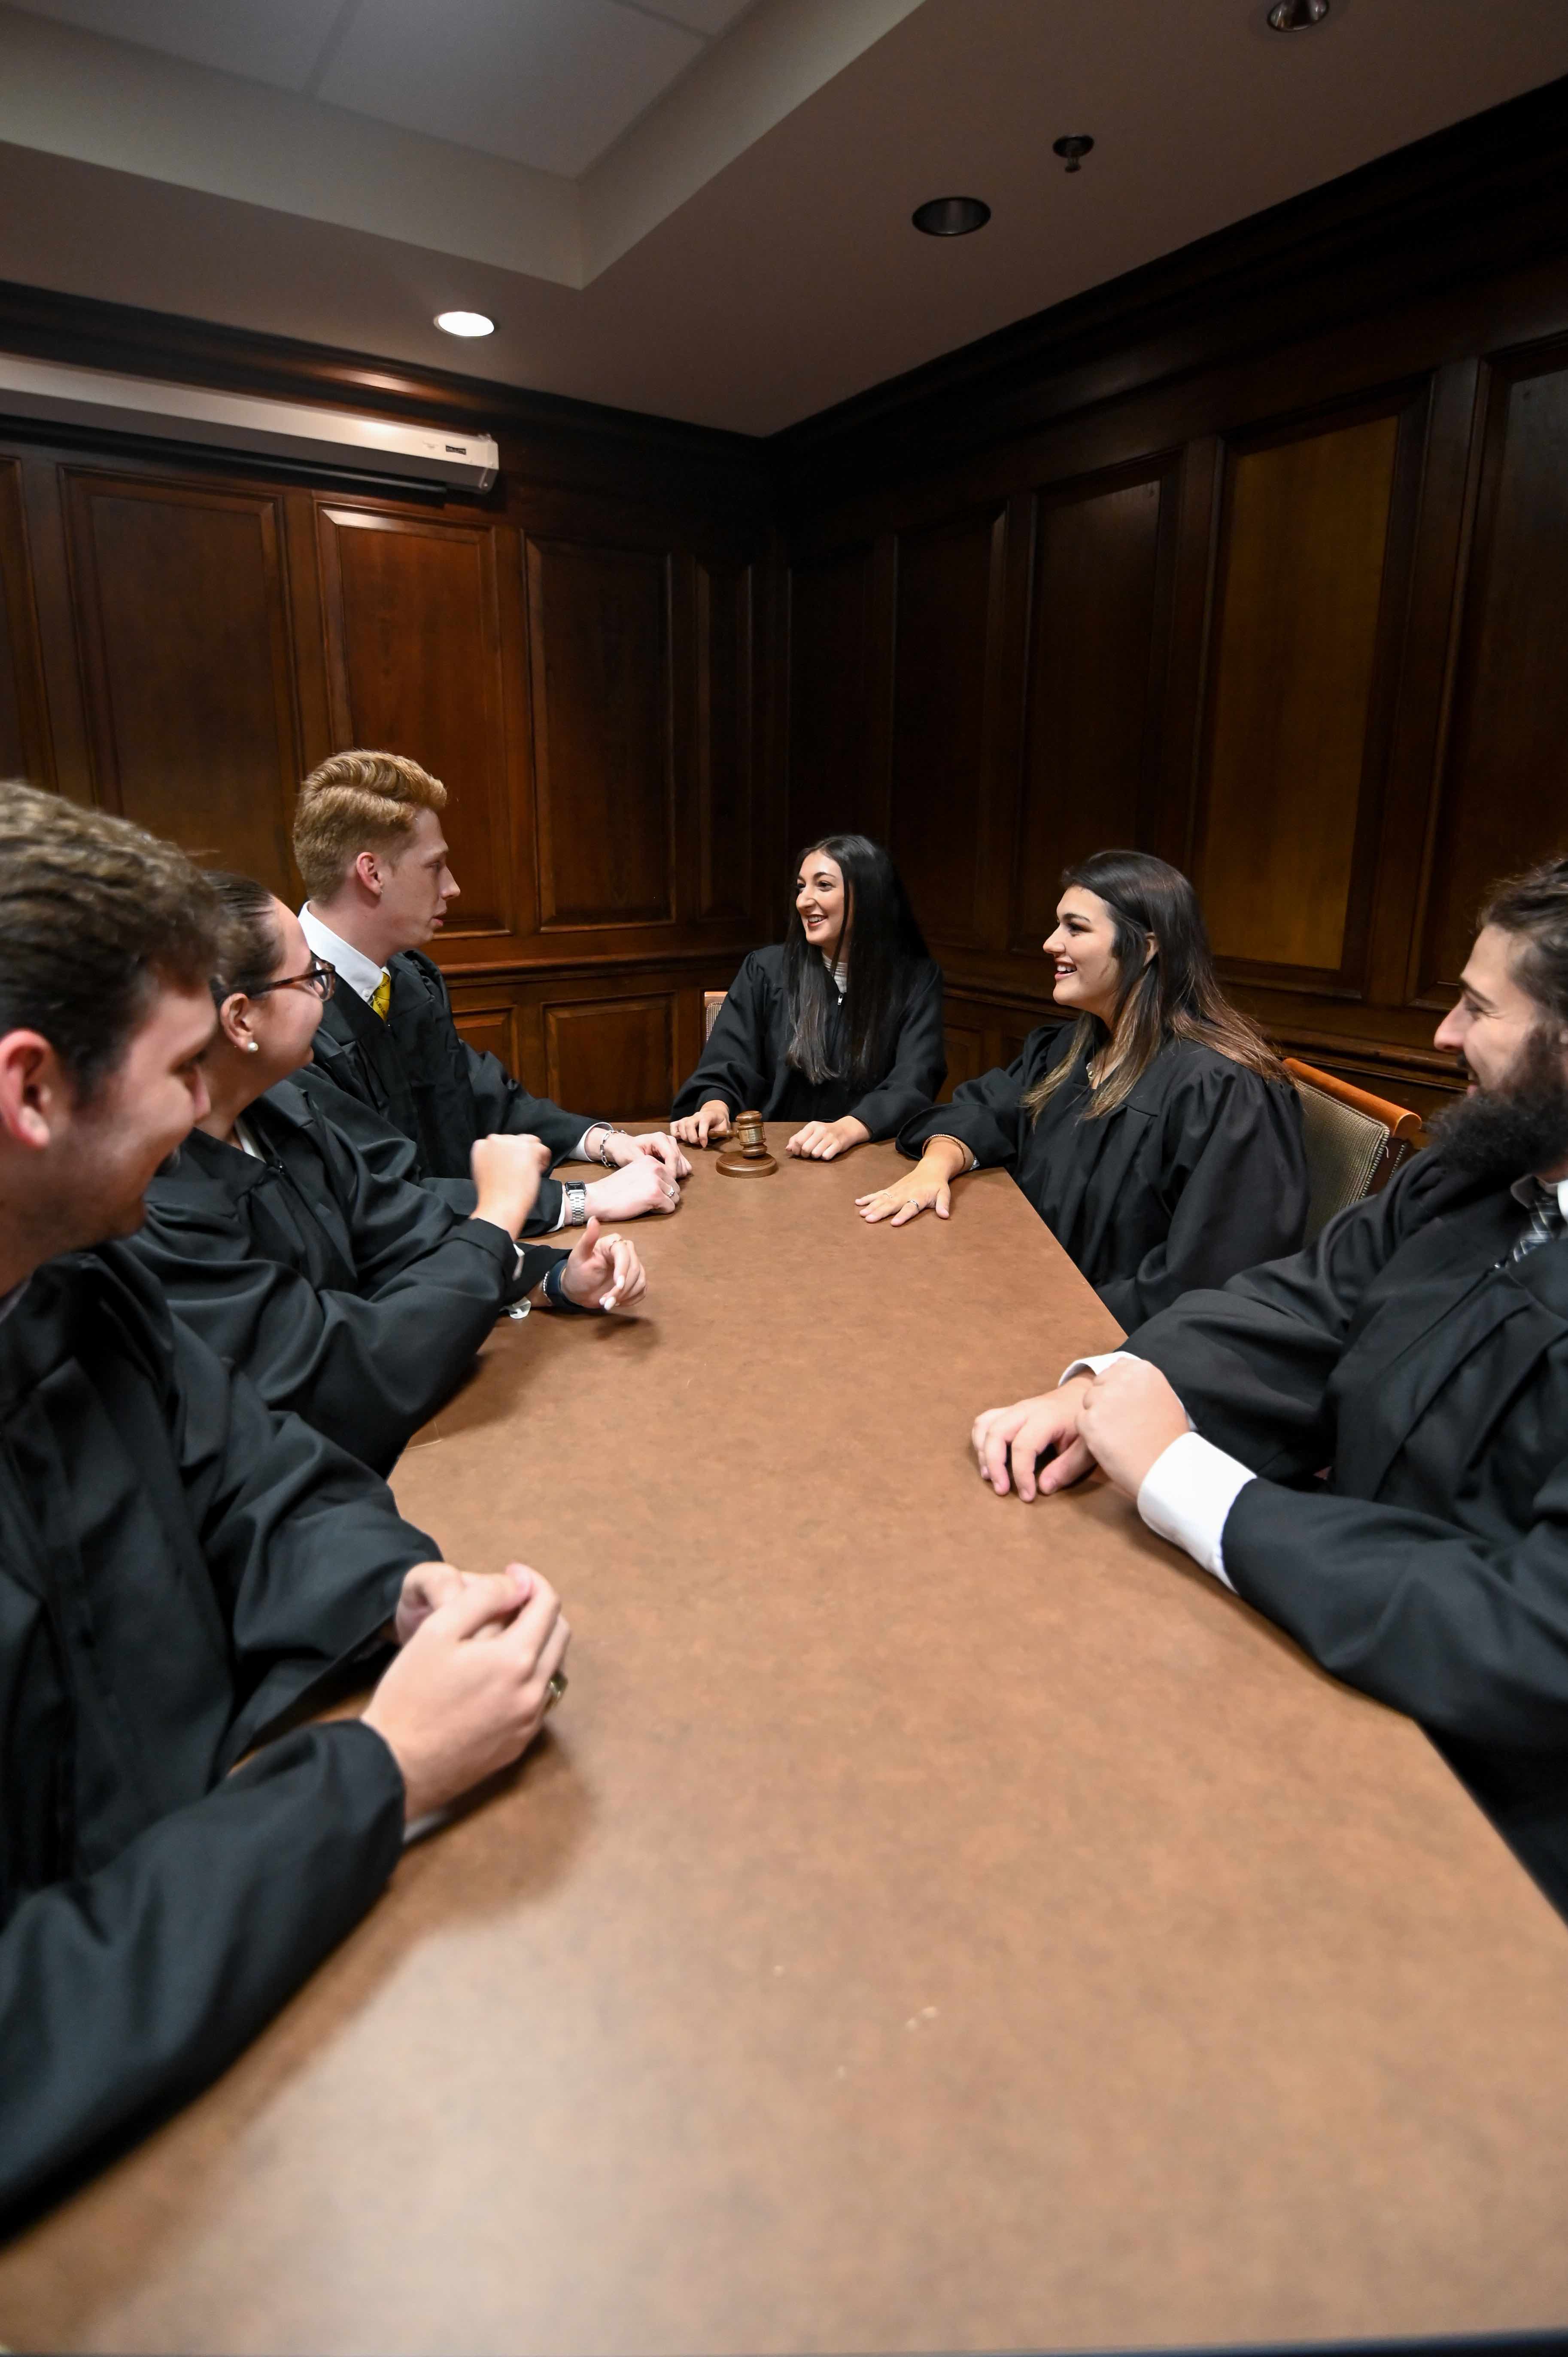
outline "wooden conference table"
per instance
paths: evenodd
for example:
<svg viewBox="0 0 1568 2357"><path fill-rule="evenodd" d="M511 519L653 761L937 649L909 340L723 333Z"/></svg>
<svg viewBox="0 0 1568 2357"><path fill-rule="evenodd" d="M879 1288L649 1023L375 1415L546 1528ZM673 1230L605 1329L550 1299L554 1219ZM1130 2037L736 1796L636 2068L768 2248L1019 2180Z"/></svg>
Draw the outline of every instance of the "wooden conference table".
<svg viewBox="0 0 1568 2357"><path fill-rule="evenodd" d="M678 1218L639 1225L651 1290L635 1323L502 1322L474 1381L403 1460L399 1500L465 1564L530 1558L562 1587L575 1631L569 1696L524 1768L457 1826L410 1851L380 1908L218 2087L0 2257L0 2341L20 2350L592 2352L886 2352L1177 2343L1549 2326L1568 2319L1568 1935L1412 1724L1329 1683L1263 1622L1147 1534L1102 1485L1027 1509L983 1489L965 1449L972 1414L1047 1384L1072 1353L1113 1340L1112 1324L1005 1176L967 1181L950 1225L867 1232L848 1207L896 1158L886 1146L758 1181L721 1179L702 1156Z"/></svg>

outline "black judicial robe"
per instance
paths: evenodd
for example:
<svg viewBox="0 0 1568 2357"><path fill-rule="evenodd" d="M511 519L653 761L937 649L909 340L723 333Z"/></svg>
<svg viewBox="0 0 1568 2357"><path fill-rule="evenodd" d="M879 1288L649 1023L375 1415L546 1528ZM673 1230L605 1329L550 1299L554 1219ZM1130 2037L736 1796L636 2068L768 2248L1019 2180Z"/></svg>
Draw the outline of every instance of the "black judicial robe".
<svg viewBox="0 0 1568 2357"><path fill-rule="evenodd" d="M398 1861L403 1822L403 1780L385 1743L355 1721L285 1734L232 1775L233 1763L327 1672L371 1641L393 1612L404 1573L440 1549L400 1517L382 1482L295 1417L275 1415L175 1319L140 1263L116 1245L48 1264L33 1275L0 1327L0 2209L10 2220L213 2080L371 1906Z"/></svg>
<svg viewBox="0 0 1568 2357"><path fill-rule="evenodd" d="M1205 1047L1176 1040L1162 1049L1121 1109L1093 1120L1081 1118L1090 1091L1082 1066L1047 1103L1032 1126L1023 1108L1024 1093L1070 1051L1072 1025L1036 1028L1012 1064L960 1085L950 1103L924 1110L902 1127L897 1143L912 1157L936 1134L954 1135L972 1149L980 1166L1005 1168L1122 1327L1133 1327L1192 1286L1220 1284L1236 1272L1299 1246L1307 1215L1308 1186L1299 1103L1288 1082L1273 1082Z"/></svg>
<svg viewBox="0 0 1568 2357"><path fill-rule="evenodd" d="M147 1222L131 1246L158 1280L176 1313L220 1356L246 1373L270 1407L291 1409L367 1464L386 1472L410 1437L459 1384L503 1305L538 1282L562 1254L538 1246L524 1247L521 1273L512 1239L491 1222L462 1219L421 1186L377 1175L347 1135L292 1082L282 1082L256 1101L243 1117L265 1160L196 1130L147 1191Z"/></svg>
<svg viewBox="0 0 1568 2357"><path fill-rule="evenodd" d="M1520 1264L1499 1267L1527 1220L1505 1187L1458 1178L1430 1151L1415 1157L1382 1194L1339 1214L1308 1250L1187 1297L1131 1335L1127 1348L1164 1370L1202 1436L1258 1471L1233 1503L1221 1538L1226 1571L1240 1594L1286 1630L1331 1674L1412 1716L1424 1727L1560 1909L1568 1911L1568 1241L1542 1246Z"/></svg>
<svg viewBox="0 0 1568 2357"><path fill-rule="evenodd" d="M928 960L911 974L908 999L886 1072L866 1091L837 1079L814 1085L786 1061L789 1028L783 944L774 944L748 954L732 984L699 1063L674 1100L673 1117L693 1114L709 1099L723 1100L733 1114L756 1108L766 1119L831 1122L851 1115L865 1123L873 1140L886 1138L939 1091L946 1075L941 974L935 963ZM834 1061L843 1059L843 1006L830 1020L829 1050Z"/></svg>
<svg viewBox="0 0 1568 2357"><path fill-rule="evenodd" d="M415 950L392 957L389 1012L384 1021L345 983L325 1005L314 1045L315 1063L321 1077L377 1113L414 1145L419 1159L418 1179L470 1182L470 1149L478 1137L492 1134L533 1134L550 1148L553 1163L573 1153L594 1117L580 1117L528 1092L493 1056L467 1045L455 1027L446 979L433 961ZM553 1230L562 1209L559 1186L550 1179L543 1183L527 1232Z"/></svg>

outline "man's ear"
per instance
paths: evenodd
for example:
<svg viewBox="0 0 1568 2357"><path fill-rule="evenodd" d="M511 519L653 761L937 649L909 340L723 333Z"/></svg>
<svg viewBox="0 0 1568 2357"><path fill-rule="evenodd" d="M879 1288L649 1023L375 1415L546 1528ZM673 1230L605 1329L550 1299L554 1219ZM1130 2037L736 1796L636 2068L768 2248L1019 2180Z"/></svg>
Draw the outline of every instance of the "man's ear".
<svg viewBox="0 0 1568 2357"><path fill-rule="evenodd" d="M374 851L363 851L356 856L353 872L355 878L366 892L377 899L381 897L384 887L383 862Z"/></svg>
<svg viewBox="0 0 1568 2357"><path fill-rule="evenodd" d="M6 1140L30 1150L48 1149L72 1109L75 1095L53 1046L37 1031L18 1028L0 1036L0 1133Z"/></svg>

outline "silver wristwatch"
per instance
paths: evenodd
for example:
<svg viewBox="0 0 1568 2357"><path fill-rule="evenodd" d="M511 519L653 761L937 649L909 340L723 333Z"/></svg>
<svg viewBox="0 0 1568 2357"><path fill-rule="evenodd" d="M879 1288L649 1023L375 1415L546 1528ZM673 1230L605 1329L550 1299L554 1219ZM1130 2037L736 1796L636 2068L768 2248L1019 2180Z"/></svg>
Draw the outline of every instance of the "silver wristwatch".
<svg viewBox="0 0 1568 2357"><path fill-rule="evenodd" d="M587 1193L585 1182L566 1181L562 1184L564 1205L564 1226L579 1227L585 1225L587 1215Z"/></svg>

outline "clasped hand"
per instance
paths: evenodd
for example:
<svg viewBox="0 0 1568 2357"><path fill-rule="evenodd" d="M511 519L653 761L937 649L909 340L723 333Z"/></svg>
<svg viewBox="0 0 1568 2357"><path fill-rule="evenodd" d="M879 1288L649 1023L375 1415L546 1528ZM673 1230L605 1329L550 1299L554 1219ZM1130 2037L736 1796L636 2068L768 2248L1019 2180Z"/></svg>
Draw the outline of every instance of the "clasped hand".
<svg viewBox="0 0 1568 2357"><path fill-rule="evenodd" d="M1012 1488L1026 1502L1079 1481L1097 1463L1117 1488L1134 1499L1148 1472L1165 1448L1192 1427L1179 1399L1163 1373L1148 1362L1130 1358L1117 1360L1097 1375L1078 1375L1054 1391L980 1414L971 1433L980 1474L1000 1496Z"/></svg>
<svg viewBox="0 0 1568 2357"><path fill-rule="evenodd" d="M405 1823L441 1808L521 1755L540 1730L551 1699L551 1682L564 1659L571 1634L553 1588L539 1574L517 1562L498 1576L466 1573L445 1562L417 1565L405 1576L394 1626L402 1651L379 1684L362 1717L388 1745L403 1778Z"/></svg>

